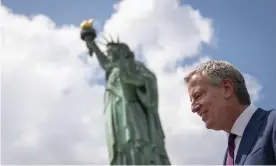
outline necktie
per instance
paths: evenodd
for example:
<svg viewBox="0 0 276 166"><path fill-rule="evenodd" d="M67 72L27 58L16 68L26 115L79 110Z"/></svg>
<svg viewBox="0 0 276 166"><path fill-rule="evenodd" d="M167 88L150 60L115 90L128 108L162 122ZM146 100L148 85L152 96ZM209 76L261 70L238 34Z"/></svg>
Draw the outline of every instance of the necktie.
<svg viewBox="0 0 276 166"><path fill-rule="evenodd" d="M228 151L226 165L234 165L234 157L235 145L235 141L236 135L231 133L229 134L228 143Z"/></svg>

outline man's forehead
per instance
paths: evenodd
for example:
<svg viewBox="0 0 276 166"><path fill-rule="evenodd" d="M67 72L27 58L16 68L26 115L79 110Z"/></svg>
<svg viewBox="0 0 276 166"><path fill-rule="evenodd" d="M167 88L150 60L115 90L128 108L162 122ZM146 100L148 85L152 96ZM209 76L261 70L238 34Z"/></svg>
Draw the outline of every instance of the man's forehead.
<svg viewBox="0 0 276 166"><path fill-rule="evenodd" d="M196 73L198 74L194 74L193 77L192 75L188 83L188 89L189 93L191 93L195 90L197 89L201 89L207 86L208 86L208 82L206 76L202 75L204 74Z"/></svg>
<svg viewBox="0 0 276 166"><path fill-rule="evenodd" d="M199 73L195 73L197 74L192 75L188 83L189 86L194 86L202 84L205 84L206 82L206 78L203 74Z"/></svg>

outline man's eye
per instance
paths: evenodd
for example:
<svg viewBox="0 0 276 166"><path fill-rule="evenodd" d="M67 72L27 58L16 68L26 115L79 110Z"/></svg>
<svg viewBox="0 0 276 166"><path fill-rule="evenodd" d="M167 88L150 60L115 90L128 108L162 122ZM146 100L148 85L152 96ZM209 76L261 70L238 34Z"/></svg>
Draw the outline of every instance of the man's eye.
<svg viewBox="0 0 276 166"><path fill-rule="evenodd" d="M197 99L201 96L201 93L199 93L195 95L194 98Z"/></svg>

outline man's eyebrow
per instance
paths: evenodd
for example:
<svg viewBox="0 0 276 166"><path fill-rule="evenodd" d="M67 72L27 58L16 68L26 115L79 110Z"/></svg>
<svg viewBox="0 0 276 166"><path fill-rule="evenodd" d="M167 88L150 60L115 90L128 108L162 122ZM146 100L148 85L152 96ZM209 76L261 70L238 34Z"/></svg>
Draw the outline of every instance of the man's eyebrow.
<svg viewBox="0 0 276 166"><path fill-rule="evenodd" d="M193 95L199 91L199 89L198 88L194 88L192 91L191 95L193 96Z"/></svg>

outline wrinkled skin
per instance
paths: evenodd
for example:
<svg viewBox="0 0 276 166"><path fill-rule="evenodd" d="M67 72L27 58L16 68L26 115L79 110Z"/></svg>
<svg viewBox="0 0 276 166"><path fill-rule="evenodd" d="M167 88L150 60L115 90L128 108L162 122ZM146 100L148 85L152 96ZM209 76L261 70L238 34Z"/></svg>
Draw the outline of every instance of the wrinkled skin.
<svg viewBox="0 0 276 166"><path fill-rule="evenodd" d="M191 77L188 83L188 90L191 102L192 112L197 114L201 117L205 124L207 129L219 130L223 130L225 127L225 122L230 114L228 107L228 101L233 94L233 87L229 81L222 81L221 86L215 86L210 83L206 76L200 74L196 74Z"/></svg>

